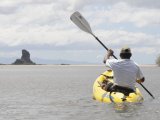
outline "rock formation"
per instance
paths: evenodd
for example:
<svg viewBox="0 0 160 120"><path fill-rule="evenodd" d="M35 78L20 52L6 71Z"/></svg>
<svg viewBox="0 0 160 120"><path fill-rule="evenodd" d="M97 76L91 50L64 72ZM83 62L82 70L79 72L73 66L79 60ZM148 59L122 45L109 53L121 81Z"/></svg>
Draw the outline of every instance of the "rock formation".
<svg viewBox="0 0 160 120"><path fill-rule="evenodd" d="M26 50L24 49L23 48L22 53L21 59L16 59L16 61L12 64L17 65L35 65L35 63L31 61L30 57L30 53Z"/></svg>

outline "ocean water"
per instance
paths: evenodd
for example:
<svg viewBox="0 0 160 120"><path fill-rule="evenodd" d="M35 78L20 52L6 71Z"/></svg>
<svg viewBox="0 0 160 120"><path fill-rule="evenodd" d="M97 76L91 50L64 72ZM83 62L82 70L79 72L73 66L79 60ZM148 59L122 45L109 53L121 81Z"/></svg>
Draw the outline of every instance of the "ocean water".
<svg viewBox="0 0 160 120"><path fill-rule="evenodd" d="M126 111L117 111L112 104L101 103L96 101L92 99L92 87L95 80L99 75L107 69L103 66L84 66L62 65L40 65L30 66L0 65L0 120L89 120L110 120L108 119L117 120L145 120L143 119L152 120L159 120L160 116L160 67L142 67L142 71L146 77L146 81L143 85L157 98L153 100L149 94L140 86L137 85L141 91L144 97L144 102L141 104L134 104L130 105Z"/></svg>

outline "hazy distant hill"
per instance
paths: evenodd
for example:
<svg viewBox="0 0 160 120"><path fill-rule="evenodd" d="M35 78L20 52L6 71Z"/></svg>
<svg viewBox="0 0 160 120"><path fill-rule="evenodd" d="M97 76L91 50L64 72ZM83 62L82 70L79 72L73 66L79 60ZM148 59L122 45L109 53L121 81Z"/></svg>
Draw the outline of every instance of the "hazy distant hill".
<svg viewBox="0 0 160 120"><path fill-rule="evenodd" d="M89 63L89 62L85 62L85 61L71 61L71 60L62 60L60 59L60 60L33 59L37 64L96 64L96 63ZM97 64L98 64L98 63Z"/></svg>
<svg viewBox="0 0 160 120"><path fill-rule="evenodd" d="M95 63L83 61L78 61L64 60L50 60L44 59L32 58L32 60L36 62L38 64L101 64L99 63ZM16 58L0 58L0 64L12 64L13 62Z"/></svg>
<svg viewBox="0 0 160 120"><path fill-rule="evenodd" d="M0 58L0 64L9 64L13 63L13 61L17 58Z"/></svg>

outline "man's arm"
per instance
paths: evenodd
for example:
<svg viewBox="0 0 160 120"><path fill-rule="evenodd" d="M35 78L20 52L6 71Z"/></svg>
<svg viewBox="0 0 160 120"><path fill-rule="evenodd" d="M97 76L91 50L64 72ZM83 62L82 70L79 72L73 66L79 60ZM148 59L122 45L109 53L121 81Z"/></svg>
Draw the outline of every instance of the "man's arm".
<svg viewBox="0 0 160 120"><path fill-rule="evenodd" d="M104 58L103 63L106 63L107 59L110 59L111 55L112 57L114 52L112 51L114 50L109 49L106 54Z"/></svg>
<svg viewBox="0 0 160 120"><path fill-rule="evenodd" d="M140 68L138 67L137 79L136 82L139 83L143 83L145 80L145 78Z"/></svg>

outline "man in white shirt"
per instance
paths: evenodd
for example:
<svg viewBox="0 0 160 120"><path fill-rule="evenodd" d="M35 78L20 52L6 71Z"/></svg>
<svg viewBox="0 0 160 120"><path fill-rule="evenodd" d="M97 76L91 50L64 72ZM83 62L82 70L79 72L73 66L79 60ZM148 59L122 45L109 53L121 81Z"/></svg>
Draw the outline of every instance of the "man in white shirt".
<svg viewBox="0 0 160 120"><path fill-rule="evenodd" d="M145 79L138 65L132 60L130 60L131 55L132 57L131 49L127 47L125 47L121 49L120 55L121 59L117 60L118 59L110 59L111 56L113 56L113 52L112 50L108 50L108 51L104 58L104 63L113 70L114 76L114 80L115 84L121 87L129 88L130 89L135 90L135 86L136 82L140 83L144 82ZM103 89L108 91L109 89L107 88L111 86L108 86L106 83L101 85L102 89Z"/></svg>

